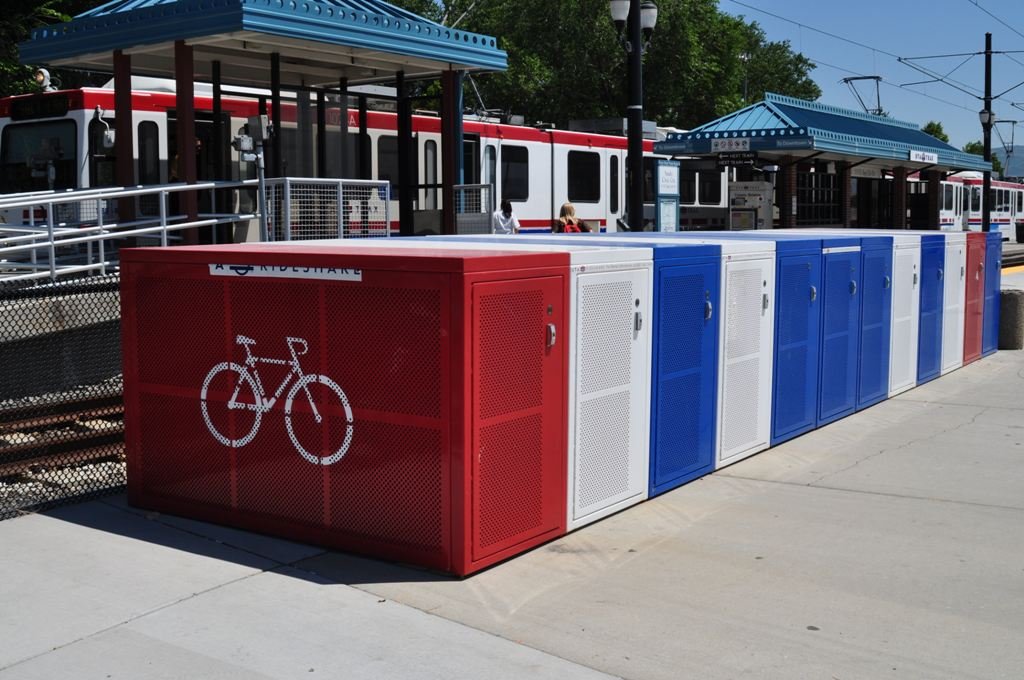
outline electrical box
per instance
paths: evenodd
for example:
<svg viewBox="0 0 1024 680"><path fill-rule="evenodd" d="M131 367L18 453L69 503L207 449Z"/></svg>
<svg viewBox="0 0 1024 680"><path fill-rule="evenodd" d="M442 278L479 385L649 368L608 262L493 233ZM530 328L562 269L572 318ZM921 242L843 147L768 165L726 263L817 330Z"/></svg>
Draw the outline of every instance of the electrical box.
<svg viewBox="0 0 1024 680"><path fill-rule="evenodd" d="M122 250L122 328L129 502L137 506L466 575L565 533L570 283L569 258L566 253L384 249L371 252L336 242L332 245L257 244ZM626 335L632 340L632 297Z"/></svg>
<svg viewBox="0 0 1024 680"><path fill-rule="evenodd" d="M770 182L734 182L729 184L729 204L730 218L729 229L736 230L771 229L773 224L772 219L773 187Z"/></svg>

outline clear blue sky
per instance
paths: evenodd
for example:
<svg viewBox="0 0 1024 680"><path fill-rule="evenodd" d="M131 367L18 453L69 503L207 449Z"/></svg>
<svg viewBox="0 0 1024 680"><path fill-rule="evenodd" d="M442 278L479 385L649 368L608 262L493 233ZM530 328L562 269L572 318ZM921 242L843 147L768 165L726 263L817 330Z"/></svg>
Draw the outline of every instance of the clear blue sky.
<svg viewBox="0 0 1024 680"><path fill-rule="evenodd" d="M985 32L993 33L993 51L1021 51L1017 54L993 54L993 96L1024 82L1024 0L738 0L719 0L720 10L758 22L771 41L789 40L794 51L801 52L818 65L811 75L822 90L821 102L860 110L860 104L842 78L857 75L881 75L881 107L894 118L923 125L930 120L939 120L956 148L983 137L977 112L983 108L982 100L946 84L908 85L930 79L894 58L984 52ZM915 63L956 80L960 86L982 96L984 84L984 55L977 55L961 65L968 56L920 60ZM992 106L998 119L1022 121L1019 125L1001 124L996 126L1008 144L1014 126L1016 144L1024 146L1024 85L996 100ZM868 107L875 108L875 83L865 80L855 84ZM1000 149L1000 137L993 133L993 151Z"/></svg>

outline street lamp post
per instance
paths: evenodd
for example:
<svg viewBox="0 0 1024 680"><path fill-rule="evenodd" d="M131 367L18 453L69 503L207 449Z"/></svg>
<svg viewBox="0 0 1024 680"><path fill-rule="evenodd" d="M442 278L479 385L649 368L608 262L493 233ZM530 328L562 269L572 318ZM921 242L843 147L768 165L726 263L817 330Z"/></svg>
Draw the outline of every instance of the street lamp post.
<svg viewBox="0 0 1024 680"><path fill-rule="evenodd" d="M983 128L984 159L985 163L991 163L991 134L994 118L992 107L991 80L991 72L992 38L991 33L986 33L984 109L978 114ZM981 229L984 233L990 231L991 203L991 170L985 170L983 174L982 219Z"/></svg>
<svg viewBox="0 0 1024 680"><path fill-rule="evenodd" d="M650 0L609 0L609 7L620 41L628 55L629 102L627 111L628 163L627 215L630 230L638 231L643 229L643 103L642 58L644 50L653 32L658 12L656 4Z"/></svg>

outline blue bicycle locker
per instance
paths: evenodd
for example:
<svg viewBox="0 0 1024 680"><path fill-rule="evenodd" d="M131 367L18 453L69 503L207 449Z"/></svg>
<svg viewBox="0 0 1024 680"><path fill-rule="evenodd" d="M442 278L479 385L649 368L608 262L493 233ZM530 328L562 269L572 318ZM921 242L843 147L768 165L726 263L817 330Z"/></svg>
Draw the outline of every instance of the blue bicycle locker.
<svg viewBox="0 0 1024 680"><path fill-rule="evenodd" d="M861 309L861 329L856 410L860 410L887 398L889 390L889 375L892 326L893 282L893 238L885 236L868 236L861 239L862 282Z"/></svg>
<svg viewBox="0 0 1024 680"><path fill-rule="evenodd" d="M736 232L691 232L680 234L679 238L714 238L742 240L773 240L776 245L775 315L771 425L771 446L776 445L815 428L818 416L819 376L819 358L821 323L819 292L822 288L822 241L820 236L789 234L776 234L767 230ZM850 239L849 245L855 244L856 240Z"/></svg>
<svg viewBox="0 0 1024 680"><path fill-rule="evenodd" d="M818 420L819 426L853 413L856 407L859 346L860 341L861 251L858 239L851 239L858 245L850 245L851 238L836 238L826 237L823 241L822 335L821 339Z"/></svg>
<svg viewBox="0 0 1024 680"><path fill-rule="evenodd" d="M986 242L985 265L985 281L982 344L982 356L986 356L996 351L998 347L998 337L1000 306L1002 235L1001 231L993 231L988 233Z"/></svg>
<svg viewBox="0 0 1024 680"><path fill-rule="evenodd" d="M943 235L927 235L921 237L921 285L920 290L918 363L917 380L919 385L939 376L941 369L943 298L944 285L945 239Z"/></svg>
<svg viewBox="0 0 1024 680"><path fill-rule="evenodd" d="M653 250L654 275L652 343L649 496L660 494L714 471L716 461L715 450L721 266L721 246L639 238L589 237L542 234L532 234L515 239L516 243L543 243L551 245L586 245L644 247ZM511 237L471 236L467 240L507 243Z"/></svg>

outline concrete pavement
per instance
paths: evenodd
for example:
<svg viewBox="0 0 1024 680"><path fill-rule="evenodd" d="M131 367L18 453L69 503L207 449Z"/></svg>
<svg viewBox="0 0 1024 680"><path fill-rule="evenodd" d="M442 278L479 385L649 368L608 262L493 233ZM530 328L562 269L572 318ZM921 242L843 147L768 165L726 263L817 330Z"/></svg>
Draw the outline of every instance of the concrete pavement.
<svg viewBox="0 0 1024 680"><path fill-rule="evenodd" d="M0 523L0 680L124 678L547 678L915 678L1020 678L1024 658L1024 352L1002 352L893 399L588 527L463 581L371 560L127 508L118 497Z"/></svg>

